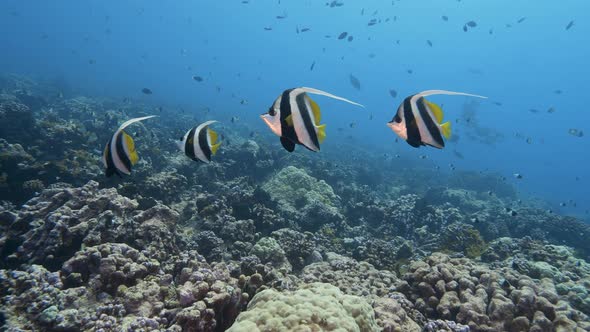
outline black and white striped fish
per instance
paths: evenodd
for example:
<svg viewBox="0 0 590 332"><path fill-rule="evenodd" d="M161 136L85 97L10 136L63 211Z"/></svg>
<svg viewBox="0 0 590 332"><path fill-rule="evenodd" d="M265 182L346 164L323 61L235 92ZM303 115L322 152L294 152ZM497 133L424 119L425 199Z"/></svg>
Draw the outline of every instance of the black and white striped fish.
<svg viewBox="0 0 590 332"><path fill-rule="evenodd" d="M425 97L432 95L458 95L482 98L487 98L487 97L465 93L440 90L428 90L405 98L403 102L399 107L396 114L393 118L387 125L400 137L405 140L410 145L417 148L423 145L427 145L442 149L445 145L443 138L449 139L451 133L450 122L442 123L443 119L443 113L441 107L425 99Z"/></svg>
<svg viewBox="0 0 590 332"><path fill-rule="evenodd" d="M211 161L211 156L216 154L221 142L217 142L218 138L218 134L207 126L217 122L218 121L211 120L203 123L189 130L177 143L180 150L184 152L186 156L196 161L201 161L207 163Z"/></svg>
<svg viewBox="0 0 590 332"><path fill-rule="evenodd" d="M362 107L362 105L317 89L304 87L285 90L274 102L268 112L261 115L262 119L276 135L280 137L281 143L286 150L290 152L294 150L296 144L302 145L311 150L316 152L320 150L320 145L326 137L325 128L325 124L320 126L321 116L321 112L319 106L307 95L308 93L326 96L335 99L339 100Z"/></svg>
<svg viewBox="0 0 590 332"><path fill-rule="evenodd" d="M130 119L122 124L114 134L105 147L102 160L105 168L105 173L108 178L114 174L120 175L123 174L130 175L132 166L136 164L139 158L136 151L132 137L124 131L126 127L136 122L142 121L156 116L152 115L153 116L148 116Z"/></svg>

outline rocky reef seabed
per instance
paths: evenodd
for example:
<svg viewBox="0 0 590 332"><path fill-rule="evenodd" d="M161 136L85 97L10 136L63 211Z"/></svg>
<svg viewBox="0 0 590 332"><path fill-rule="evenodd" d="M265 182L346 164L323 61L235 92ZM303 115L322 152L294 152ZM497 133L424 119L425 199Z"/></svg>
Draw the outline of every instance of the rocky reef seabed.
<svg viewBox="0 0 590 332"><path fill-rule="evenodd" d="M137 125L133 133L141 159L130 177L104 179L100 163L101 151L113 130L127 118L149 114L139 102L83 97L59 91L60 87L15 76L1 76L0 81L0 322L6 331L484 331L590 331L590 277L588 225L579 220L549 212L537 203L520 202L513 188L492 175L468 173L431 177L432 170L418 170L408 161L383 160L381 154L358 151L367 162L364 166L344 157L303 152L286 155L271 134L250 140L248 123L218 129L225 134L222 148L211 164L197 164L175 151L169 133L184 132L186 124L206 119L165 108L169 120ZM507 205L518 214L506 214Z"/></svg>

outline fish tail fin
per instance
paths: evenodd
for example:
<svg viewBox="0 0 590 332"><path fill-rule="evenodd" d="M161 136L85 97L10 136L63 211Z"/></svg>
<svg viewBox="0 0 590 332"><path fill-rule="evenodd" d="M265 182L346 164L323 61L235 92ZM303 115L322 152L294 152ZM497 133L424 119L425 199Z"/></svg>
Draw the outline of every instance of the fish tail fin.
<svg viewBox="0 0 590 332"><path fill-rule="evenodd" d="M204 128L202 127L207 127L207 131L209 137L209 141L211 145L211 151L213 155L215 155L221 144L221 142L217 143L216 143L218 139L218 134L213 130L209 128L208 127L210 125L217 122L216 120L210 120L200 125L199 127Z"/></svg>
<svg viewBox="0 0 590 332"><path fill-rule="evenodd" d="M138 162L139 158L137 152L135 151L130 154L130 160L132 165L134 165Z"/></svg>
<svg viewBox="0 0 590 332"><path fill-rule="evenodd" d="M134 165L138 162L139 158L137 152L135 148L135 145L133 140L132 137L125 132L123 132L124 142L127 148L127 151L129 151L129 159L132 165Z"/></svg>
<svg viewBox="0 0 590 332"><path fill-rule="evenodd" d="M319 124L321 120L321 111L318 104L314 101L308 96L306 94L306 98L309 102L314 116L314 120L315 124Z"/></svg>
<svg viewBox="0 0 590 332"><path fill-rule="evenodd" d="M447 139L449 139L451 135L451 124L450 122L446 122L440 125L440 126L443 136Z"/></svg>
<svg viewBox="0 0 590 332"><path fill-rule="evenodd" d="M438 124L442 123L444 116L444 114L440 106L435 103L429 101L425 99L424 99L426 103L429 107L430 109L433 113L436 119Z"/></svg>
<svg viewBox="0 0 590 332"><path fill-rule="evenodd" d="M214 156L217 152L221 144L221 142L220 142L216 144L213 144L211 147L211 151Z"/></svg>
<svg viewBox="0 0 590 332"><path fill-rule="evenodd" d="M209 128L207 128L208 130L209 137L212 144L216 142L217 142L218 136L218 134L216 132Z"/></svg>
<svg viewBox="0 0 590 332"><path fill-rule="evenodd" d="M318 141L322 144L326 137L326 133L325 131L326 125L325 124L317 126L317 131Z"/></svg>
<svg viewBox="0 0 590 332"><path fill-rule="evenodd" d="M364 107L363 105L349 100L329 93L324 91L312 88L306 87L302 87L298 89L300 89L307 93L318 94L316 95L321 95L352 104L358 106L365 108Z"/></svg>
<svg viewBox="0 0 590 332"><path fill-rule="evenodd" d="M466 93L443 90L429 90L421 92L417 94L422 97L426 97L432 95L457 95L473 97L486 99L489 97L484 96Z"/></svg>

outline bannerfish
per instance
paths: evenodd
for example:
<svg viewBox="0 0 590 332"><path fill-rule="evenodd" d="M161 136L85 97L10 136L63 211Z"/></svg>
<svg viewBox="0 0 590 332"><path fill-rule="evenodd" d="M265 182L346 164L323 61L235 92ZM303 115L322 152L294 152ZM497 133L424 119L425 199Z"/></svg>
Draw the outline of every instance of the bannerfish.
<svg viewBox="0 0 590 332"><path fill-rule="evenodd" d="M325 129L325 124L320 125L321 117L320 107L308 95L308 93L326 96L335 99L339 100L362 107L362 105L317 89L306 87L286 89L273 103L268 112L261 115L262 119L275 134L280 137L280 141L284 148L290 152L294 151L295 145L300 144L311 150L316 152L320 150L320 143L323 142L326 136Z"/></svg>
<svg viewBox="0 0 590 332"><path fill-rule="evenodd" d="M212 124L218 122L214 120L211 120L194 127L187 132L177 143L177 145L182 152L187 156L193 160L208 163L211 161L211 156L215 155L221 144L221 142L217 142L218 138L218 134L208 127Z"/></svg>
<svg viewBox="0 0 590 332"><path fill-rule="evenodd" d="M445 146L443 135L447 140L451 134L450 122L442 123L443 119L443 112L440 106L425 99L425 97L432 95L459 95L483 98L487 97L459 92L455 92L442 90L429 90L406 97L398 109L396 114L393 118L387 125L401 138L405 140L410 145L417 148L423 145L427 145L441 149Z"/></svg>
<svg viewBox="0 0 590 332"><path fill-rule="evenodd" d="M141 117L131 119L125 122L120 126L106 145L104 150L102 159L105 170L105 174L108 178L114 174L121 176L121 173L128 175L130 175L132 166L136 164L139 158L136 151L132 137L124 131L125 128L134 123L155 117L155 114L150 116Z"/></svg>

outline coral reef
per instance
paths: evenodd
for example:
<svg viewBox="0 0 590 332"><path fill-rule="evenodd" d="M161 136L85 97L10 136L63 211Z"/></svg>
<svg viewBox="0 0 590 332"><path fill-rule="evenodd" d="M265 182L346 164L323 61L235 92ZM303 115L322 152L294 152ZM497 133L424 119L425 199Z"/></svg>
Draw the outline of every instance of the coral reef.
<svg viewBox="0 0 590 332"><path fill-rule="evenodd" d="M328 283L337 287L347 294L362 296L374 295L379 296L383 296L394 290L398 280L395 274L389 271L376 269L370 264L366 262L358 262L353 259L333 253L327 253L325 261L311 264L305 267L302 272L303 281L307 283L318 282Z"/></svg>
<svg viewBox="0 0 590 332"><path fill-rule="evenodd" d="M175 107L74 95L70 90L64 98L60 88L17 76L0 76L0 322L7 331L231 331L253 330L436 331L590 331L590 242L586 241L590 226L581 220L550 211L542 203L519 199L515 188L497 174L458 171L454 174L428 169L413 159L391 158L349 144L352 158L323 151L321 155L299 152L285 154L274 139L268 139L244 122L220 133L223 145L211 164L194 163L176 149L169 135L200 121L200 115L181 112ZM129 127L141 157L131 177L105 178L99 161L105 143L124 120L158 112L161 121Z"/></svg>
<svg viewBox="0 0 590 332"><path fill-rule="evenodd" d="M492 269L485 265L476 263L464 258L452 258L439 252L422 261L416 261L411 264L408 271L403 277L404 282L396 288L405 294L414 302L417 309L429 318L451 320L469 326L472 331L498 330L502 331L547 330L570 331L576 328L589 329L588 317L583 313L573 308L559 296L552 280L545 278L539 282L510 268Z"/></svg>
<svg viewBox="0 0 590 332"><path fill-rule="evenodd" d="M270 193L271 197L287 208L297 209L311 201L318 200L329 206L334 206L338 204L338 199L333 190L328 184L321 180L317 180L309 175L303 170L292 166L288 166L280 171L272 177L263 185L263 189ZM301 201L303 199L306 201Z"/></svg>
<svg viewBox="0 0 590 332"><path fill-rule="evenodd" d="M121 196L113 189L98 189L98 183L90 181L86 186L78 188L58 188L45 190L38 196L29 201L18 214L17 218L8 228L9 233L14 232L10 236L16 243L11 244L14 250L2 247L3 261L13 265L24 261L30 264L41 264L50 270L56 270L68 259L84 245L93 245L103 242L123 242L124 238L130 235L131 219L130 213L137 207L137 202Z"/></svg>
<svg viewBox="0 0 590 332"><path fill-rule="evenodd" d="M299 270L309 263L312 263L316 260L321 260L321 254L316 250L316 246L313 234L308 232L303 233L287 228L283 228L271 233L272 238L276 239L279 245L284 252L286 258L295 270Z"/></svg>
<svg viewBox="0 0 590 332"><path fill-rule="evenodd" d="M400 301L400 296L393 296L391 297L387 297L377 298L373 303L377 324L381 329L381 331L390 332L398 331L417 332L423 331L422 329L413 319L409 317L404 307L400 302L408 301L402 297Z"/></svg>
<svg viewBox="0 0 590 332"><path fill-rule="evenodd" d="M235 323L228 331L253 331L311 330L334 331L380 331L375 321L373 310L369 304L360 297L342 294L339 289L328 284L318 283L313 283L302 286L294 292L282 293L272 290L265 290L257 294L248 305L248 310L239 315Z"/></svg>
<svg viewBox="0 0 590 332"><path fill-rule="evenodd" d="M9 96L5 95L0 95L0 137L8 141L21 144L25 144L34 139L35 125L33 115L29 107L14 100L10 100Z"/></svg>
<svg viewBox="0 0 590 332"><path fill-rule="evenodd" d="M454 223L445 228L444 232L441 236L442 247L445 251L452 252L460 252L471 258L475 258L480 256L484 252L486 245L477 229L468 224L460 223Z"/></svg>
<svg viewBox="0 0 590 332"><path fill-rule="evenodd" d="M333 190L325 181L316 179L307 174L304 170L292 166L288 166L280 171L263 184L262 189L269 193L270 197L278 202L281 208L281 211L289 217L297 219L300 226L305 230L317 230L322 224L334 222L341 222L343 217L339 211L340 200Z"/></svg>
<svg viewBox="0 0 590 332"><path fill-rule="evenodd" d="M291 266L286 258L285 252L280 246L278 242L273 238L265 237L256 242L256 244L251 248L250 254L258 257L262 263L269 263L277 268L284 269L287 271L291 271Z"/></svg>

